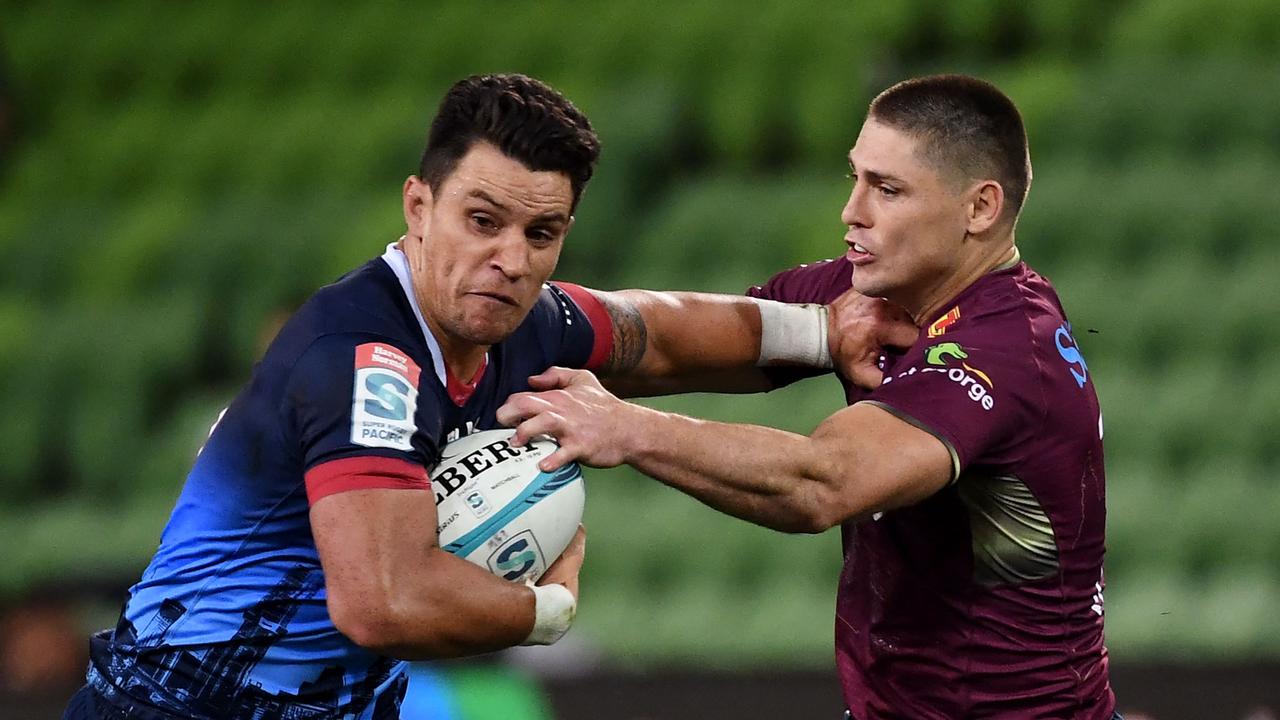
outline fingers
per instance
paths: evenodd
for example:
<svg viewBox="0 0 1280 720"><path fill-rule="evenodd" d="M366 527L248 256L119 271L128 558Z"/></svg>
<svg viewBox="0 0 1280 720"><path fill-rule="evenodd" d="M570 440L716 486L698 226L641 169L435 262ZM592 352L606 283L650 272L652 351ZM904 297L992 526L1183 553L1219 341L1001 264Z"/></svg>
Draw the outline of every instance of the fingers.
<svg viewBox="0 0 1280 720"><path fill-rule="evenodd" d="M831 304L830 346L837 368L858 386L868 390L878 387L884 377L877 365L878 358L887 347L906 349L916 343L919 337L919 330L906 310L883 299L866 297L850 289Z"/></svg>
<svg viewBox="0 0 1280 720"><path fill-rule="evenodd" d="M881 345L905 349L911 347L919 338L920 329L912 323L899 320L892 320L881 324L878 338Z"/></svg>
<svg viewBox="0 0 1280 720"><path fill-rule="evenodd" d="M552 472L569 463L576 460L576 453L561 445L556 451L539 461L538 466L541 471L546 472Z"/></svg>
<svg viewBox="0 0 1280 720"><path fill-rule="evenodd" d="M527 418L521 420L516 426L516 432L511 439L511 443L517 446L524 445L541 436L550 436L558 439L566 425L565 418L551 410L541 412L530 413ZM545 471L553 468L543 467L540 462L540 467Z"/></svg>
<svg viewBox="0 0 1280 720"><path fill-rule="evenodd" d="M563 585L571 591L575 597L579 597L578 576L585 557L585 528L580 524L575 534L566 548L547 570L537 584L542 585L555 583Z"/></svg>
<svg viewBox="0 0 1280 720"><path fill-rule="evenodd" d="M500 424L509 427L515 427L529 417L533 416L537 411L534 407L538 402L537 396L532 393L523 392L511 395L495 412L495 417Z"/></svg>
<svg viewBox="0 0 1280 720"><path fill-rule="evenodd" d="M579 557L584 557L585 553L586 532L584 525L580 523L574 535L562 556L567 555Z"/></svg>
<svg viewBox="0 0 1280 720"><path fill-rule="evenodd" d="M572 385L590 381L586 378L595 379L589 371L559 367L552 367L537 375L530 376L528 380L529 384L532 389L541 391L555 389L566 388Z"/></svg>
<svg viewBox="0 0 1280 720"><path fill-rule="evenodd" d="M874 389L880 385L883 379L883 372L872 362L850 367L846 369L850 380L858 387L869 390Z"/></svg>

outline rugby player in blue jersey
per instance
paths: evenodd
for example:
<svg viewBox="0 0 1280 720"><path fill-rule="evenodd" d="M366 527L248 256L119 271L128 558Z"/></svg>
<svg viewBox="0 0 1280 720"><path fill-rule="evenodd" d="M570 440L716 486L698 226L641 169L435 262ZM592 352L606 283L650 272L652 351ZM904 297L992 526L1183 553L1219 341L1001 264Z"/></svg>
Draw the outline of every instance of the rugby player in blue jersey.
<svg viewBox="0 0 1280 720"><path fill-rule="evenodd" d="M700 384L710 372L728 369L742 388L765 386L758 362L827 362L822 313L751 299L682 293L598 292L549 281L598 153L598 141L586 118L555 90L522 75L471 77L451 87L433 122L419 171L402 186L406 234L371 261L313 295L279 332L246 385L219 419L195 462L151 563L131 592L115 628L93 637L86 685L71 701L66 718L397 719L406 684L406 660L459 656L558 640L573 620L584 539L581 533L535 588L507 581L442 550L436 541L435 497L427 476L449 439L496 426L495 411L511 394L529 389L527 378L554 366L594 369L606 375L663 378L673 389Z"/></svg>
<svg viewBox="0 0 1280 720"><path fill-rule="evenodd" d="M1115 705L1103 636L1105 497L1101 414L1090 373L1053 286L1021 260L1013 232L1032 176L1021 114L1010 99L989 83L963 76L935 76L901 82L876 97L848 158L854 186L842 212L847 252L838 258L784 271L751 293L777 300L856 306L878 302L847 291L890 300L910 313L919 329L906 335L906 352L887 351L881 367L844 367L844 357L865 361L875 348L835 345L849 406L831 415L807 437L770 428L707 422L625 403L607 393L589 373L558 368L530 380L544 393L515 395L498 415L524 438L550 433L563 443L542 469L576 458L596 467L626 463L725 512L768 527L794 532L817 532L840 525L845 559L836 602L836 662L849 715L853 720L988 718L1113 718Z"/></svg>

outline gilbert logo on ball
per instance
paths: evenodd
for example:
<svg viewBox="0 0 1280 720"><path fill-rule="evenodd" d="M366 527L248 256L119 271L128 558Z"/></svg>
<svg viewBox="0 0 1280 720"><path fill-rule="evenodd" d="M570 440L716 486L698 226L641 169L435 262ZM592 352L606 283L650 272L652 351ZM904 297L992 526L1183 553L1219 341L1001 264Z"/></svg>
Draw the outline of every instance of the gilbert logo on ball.
<svg viewBox="0 0 1280 720"><path fill-rule="evenodd" d="M436 497L440 547L511 581L538 579L570 543L581 520L586 498L580 467L574 462L549 473L538 470L537 463L558 448L550 439L540 439L519 447L509 443L514 430L505 429L477 432L450 443L442 450L441 460L431 474Z"/></svg>

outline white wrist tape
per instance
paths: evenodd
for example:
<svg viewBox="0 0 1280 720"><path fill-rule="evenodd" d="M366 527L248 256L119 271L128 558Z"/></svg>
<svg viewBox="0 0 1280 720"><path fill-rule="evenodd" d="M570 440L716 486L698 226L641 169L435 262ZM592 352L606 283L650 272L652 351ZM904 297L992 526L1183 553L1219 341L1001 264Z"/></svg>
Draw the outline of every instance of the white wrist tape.
<svg viewBox="0 0 1280 720"><path fill-rule="evenodd" d="M833 364L828 344L828 322L826 306L818 304L790 304L756 298L761 318L761 344L757 365L799 365L818 368L832 368Z"/></svg>
<svg viewBox="0 0 1280 720"><path fill-rule="evenodd" d="M538 585L528 584L535 596L535 621L533 629L522 645L550 645L560 639L570 628L576 614L576 599L566 587L559 584Z"/></svg>

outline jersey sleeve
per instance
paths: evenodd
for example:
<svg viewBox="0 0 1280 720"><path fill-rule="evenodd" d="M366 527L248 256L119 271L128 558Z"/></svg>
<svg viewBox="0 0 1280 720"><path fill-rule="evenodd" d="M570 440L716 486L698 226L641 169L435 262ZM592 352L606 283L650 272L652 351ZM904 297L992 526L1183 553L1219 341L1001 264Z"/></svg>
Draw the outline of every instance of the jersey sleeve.
<svg viewBox="0 0 1280 720"><path fill-rule="evenodd" d="M983 462L983 457L1009 447L1034 432L1044 414L1043 384L1031 345L1016 334L1012 337L978 326L923 338L898 361L866 400L941 439L953 457L953 479L971 465Z"/></svg>
<svg viewBox="0 0 1280 720"><path fill-rule="evenodd" d="M534 312L535 322L539 323L539 336L551 364L574 368L597 369L607 360L612 349L613 333L612 321L602 302L587 289L571 283L553 282L545 286Z"/></svg>
<svg viewBox="0 0 1280 720"><path fill-rule="evenodd" d="M430 408L419 407L433 396L419 394L422 371L415 360L389 340L336 334L319 339L304 352L288 374L283 412L302 456L309 501L347 490L377 488L430 489L426 468L437 453L434 431L421 427L423 417L433 417Z"/></svg>

